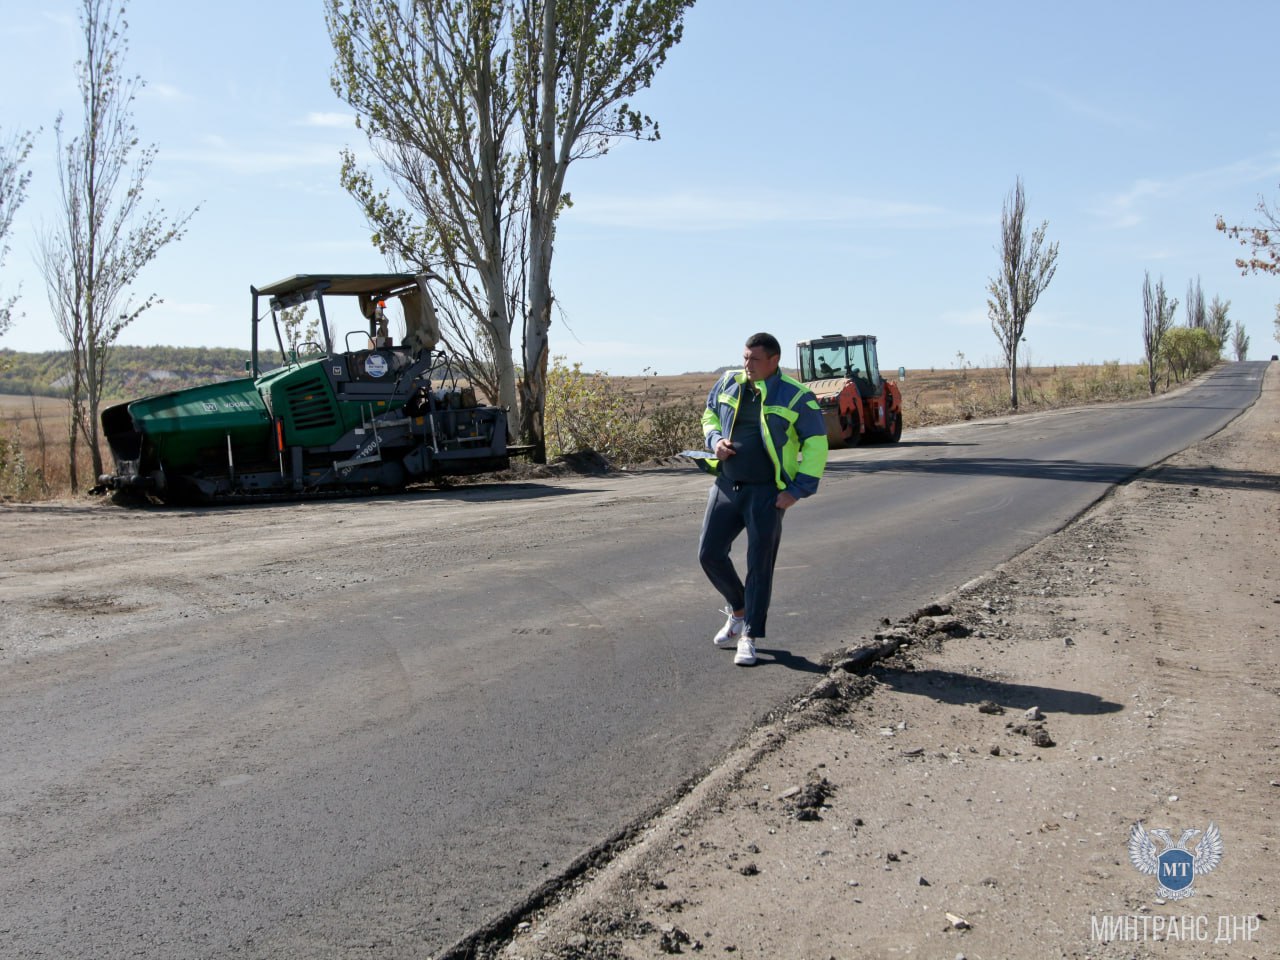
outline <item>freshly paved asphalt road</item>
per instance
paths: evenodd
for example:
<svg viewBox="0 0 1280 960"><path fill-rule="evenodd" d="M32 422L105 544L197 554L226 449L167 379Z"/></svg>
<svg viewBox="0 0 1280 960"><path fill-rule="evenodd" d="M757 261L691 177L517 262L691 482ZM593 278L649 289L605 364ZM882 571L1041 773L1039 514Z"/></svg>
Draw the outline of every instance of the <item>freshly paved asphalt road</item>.
<svg viewBox="0 0 1280 960"><path fill-rule="evenodd" d="M442 949L498 914L709 767L763 714L813 683L821 654L868 638L882 617L899 618L1037 542L1139 470L1218 430L1256 399L1266 363L1237 363L1173 397L908 432L899 445L834 452L819 494L788 513L768 638L756 668L738 668L709 642L723 617L693 558L708 480L690 469L473 489L393 499L237 510L0 514L6 557L0 567L0 650L21 632L25 651L0 665L0 958L421 957ZM44 537L98 542L58 559L53 547L14 547L27 522L45 524ZM64 614L70 596L98 596L101 608L74 630ZM1212 471L1171 481L1205 486L1234 480Z"/></svg>

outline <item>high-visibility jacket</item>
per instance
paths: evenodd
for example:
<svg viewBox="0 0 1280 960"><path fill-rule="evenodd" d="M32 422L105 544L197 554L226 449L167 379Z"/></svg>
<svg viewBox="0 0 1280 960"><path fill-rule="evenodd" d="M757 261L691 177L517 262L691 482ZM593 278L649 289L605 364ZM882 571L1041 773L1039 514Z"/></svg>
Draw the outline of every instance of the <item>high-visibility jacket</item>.
<svg viewBox="0 0 1280 960"><path fill-rule="evenodd" d="M814 394L802 383L779 372L755 384L761 392L761 435L770 458L774 464L777 488L799 499L815 493L828 456L828 444L824 419ZM745 370L732 370L725 373L709 392L701 419L707 448L713 452L720 439L731 438L739 402L747 377ZM712 474L719 474L719 460L712 457L699 460L699 465Z"/></svg>

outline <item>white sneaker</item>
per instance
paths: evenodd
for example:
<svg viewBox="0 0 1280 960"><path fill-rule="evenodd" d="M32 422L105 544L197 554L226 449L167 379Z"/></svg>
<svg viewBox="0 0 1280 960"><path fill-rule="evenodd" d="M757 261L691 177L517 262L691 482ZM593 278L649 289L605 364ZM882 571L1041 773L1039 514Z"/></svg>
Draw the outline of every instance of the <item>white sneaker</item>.
<svg viewBox="0 0 1280 960"><path fill-rule="evenodd" d="M754 665L757 661L755 647L752 638L744 634L737 642L737 650L734 659L735 665L748 666Z"/></svg>
<svg viewBox="0 0 1280 960"><path fill-rule="evenodd" d="M724 611L727 615L727 619L724 625L714 638L713 643L718 647L724 649L732 648L736 646L745 629L745 620L733 615L732 608L726 607Z"/></svg>

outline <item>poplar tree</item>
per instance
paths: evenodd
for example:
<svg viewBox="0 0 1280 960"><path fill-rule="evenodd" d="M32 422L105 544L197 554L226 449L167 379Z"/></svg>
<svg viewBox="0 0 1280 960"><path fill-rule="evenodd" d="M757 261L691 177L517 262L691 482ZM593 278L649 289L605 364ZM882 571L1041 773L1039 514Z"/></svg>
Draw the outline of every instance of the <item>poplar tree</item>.
<svg viewBox="0 0 1280 960"><path fill-rule="evenodd" d="M31 133L21 133L6 141L0 140L0 268L2 268L9 250L8 238L15 213L25 200L31 172L22 168L34 146ZM16 291L6 299L0 294L0 336L8 330L14 318L13 310L19 297Z"/></svg>
<svg viewBox="0 0 1280 960"><path fill-rule="evenodd" d="M68 348L70 479L72 490L78 491L77 440L82 438L90 448L95 478L103 472L99 435L99 412L112 349L123 329L160 301L154 293L135 299L128 289L164 246L181 238L194 210L171 220L159 206L143 208L145 181L158 151L154 145L141 146L132 118L132 104L144 81L123 71L127 49L125 5L108 0L84 0L80 16L84 56L76 65L76 76L83 112L79 132L65 141L61 113L54 124L59 160L60 222L43 235L38 256L55 322Z"/></svg>
<svg viewBox="0 0 1280 960"><path fill-rule="evenodd" d="M443 277L441 311L451 321L445 341L464 348L472 375L492 381L500 404L519 411L519 438L534 447L536 460L546 459L543 423L553 297L551 278L556 220L568 205L567 172L573 161L603 155L618 138L657 139L658 125L629 104L649 84L682 34L682 17L694 0L327 0L326 18L335 53L333 88L354 110L395 192L384 189L346 153L342 182L362 208L376 246L393 261ZM514 335L517 320L522 333L522 378L517 378Z"/></svg>
<svg viewBox="0 0 1280 960"><path fill-rule="evenodd" d="M1026 230L1026 198L1020 176L1003 205L1001 218L1000 271L988 284L988 310L993 330L1001 346L1008 377L1010 406L1016 410L1018 404L1017 377L1017 355L1031 310L1055 274L1058 251L1058 243L1045 243L1047 220L1028 234Z"/></svg>
<svg viewBox="0 0 1280 960"><path fill-rule="evenodd" d="M1247 357L1250 344L1250 339L1242 324L1238 320L1234 324L1234 328L1231 341L1233 353L1236 361L1244 361Z"/></svg>
<svg viewBox="0 0 1280 960"><path fill-rule="evenodd" d="M1162 277L1153 288L1148 271L1144 276L1143 295L1143 332L1144 354L1148 370L1149 391L1154 396L1158 380L1159 364L1162 357L1162 348L1167 335L1173 326L1175 312L1179 302L1175 299L1170 300L1167 296Z"/></svg>
<svg viewBox="0 0 1280 960"><path fill-rule="evenodd" d="M1225 349L1230 343L1232 339L1232 323L1228 316L1231 300L1222 301L1216 294L1208 307L1206 327L1210 334L1219 345L1221 349Z"/></svg>

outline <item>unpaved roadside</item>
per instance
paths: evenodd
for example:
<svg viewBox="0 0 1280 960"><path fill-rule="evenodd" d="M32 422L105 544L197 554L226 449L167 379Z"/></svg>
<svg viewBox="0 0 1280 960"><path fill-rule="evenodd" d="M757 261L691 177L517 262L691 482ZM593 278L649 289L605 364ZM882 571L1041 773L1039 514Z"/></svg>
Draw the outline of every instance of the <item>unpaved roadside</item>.
<svg viewBox="0 0 1280 960"><path fill-rule="evenodd" d="M658 957L678 953L739 958L920 957L969 958L1280 957L1280 723L1280 365L1271 365L1259 401L1226 429L1123 486L1070 526L944 601L951 611L931 619L886 626L885 636L910 636L901 653L862 676L835 668L811 698L792 705L605 867L587 873L561 901L525 919L514 939L480 947L481 955L532 958ZM1224 852L1218 868L1195 878L1191 897L1161 901L1157 881L1130 864L1126 838L1137 821L1180 838L1185 830L1220 827ZM849 637L850 649L873 643L872 637Z"/></svg>

